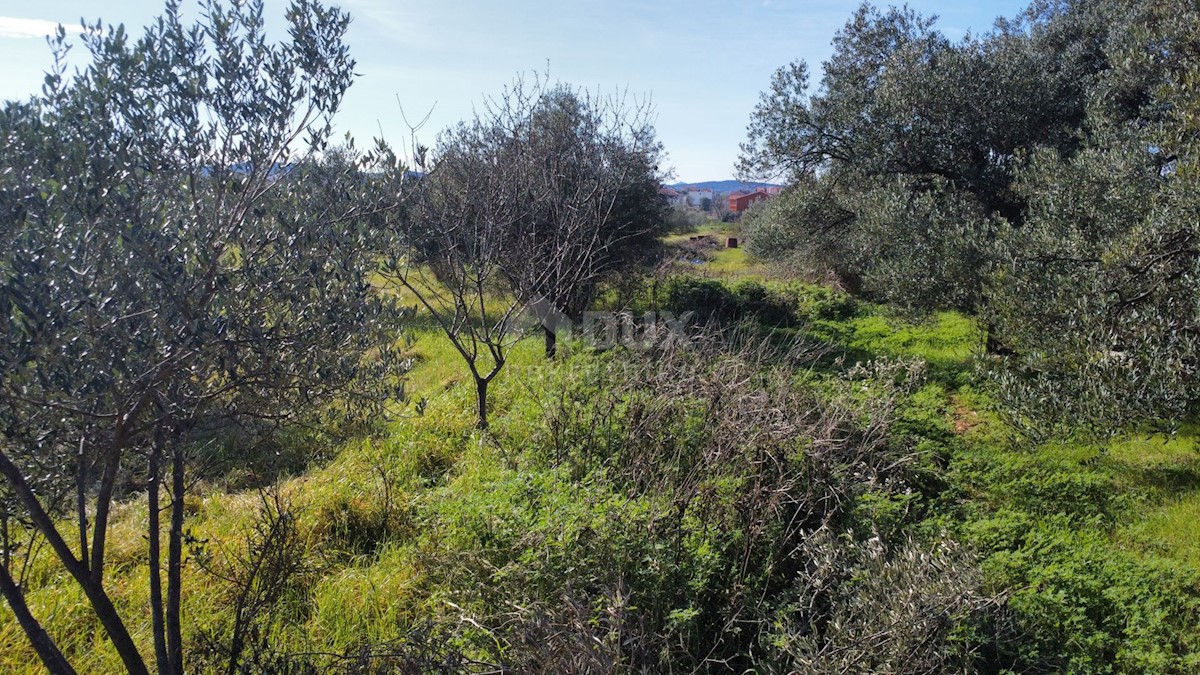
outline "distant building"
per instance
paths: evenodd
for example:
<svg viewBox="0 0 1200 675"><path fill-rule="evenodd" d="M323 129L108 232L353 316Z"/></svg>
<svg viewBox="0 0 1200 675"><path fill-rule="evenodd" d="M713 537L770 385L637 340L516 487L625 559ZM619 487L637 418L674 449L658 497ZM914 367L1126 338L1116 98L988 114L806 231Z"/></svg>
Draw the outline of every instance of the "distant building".
<svg viewBox="0 0 1200 675"><path fill-rule="evenodd" d="M741 192L736 192L731 194L728 199L729 209L732 213L739 214L744 212L754 203L770 199L772 195L768 190L760 188L752 192L747 193Z"/></svg>
<svg viewBox="0 0 1200 675"><path fill-rule="evenodd" d="M659 191L660 195L664 196L672 206L682 206L686 201L685 195L670 187L662 186Z"/></svg>
<svg viewBox="0 0 1200 675"><path fill-rule="evenodd" d="M706 188L695 188L693 187L686 190L686 200L688 205L695 207L702 207L704 199L713 200L713 190Z"/></svg>

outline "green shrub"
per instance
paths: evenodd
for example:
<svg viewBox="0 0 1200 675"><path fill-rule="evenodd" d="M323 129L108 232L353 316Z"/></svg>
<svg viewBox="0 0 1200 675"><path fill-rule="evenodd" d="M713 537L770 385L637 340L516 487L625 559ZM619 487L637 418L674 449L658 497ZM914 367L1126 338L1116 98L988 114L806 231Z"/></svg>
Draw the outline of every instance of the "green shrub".
<svg viewBox="0 0 1200 675"><path fill-rule="evenodd" d="M700 321L717 320L726 320L736 316L738 309L738 300L725 284L716 280L687 277L671 277L664 286L665 308L680 315L685 312L694 312Z"/></svg>
<svg viewBox="0 0 1200 675"><path fill-rule="evenodd" d="M810 284L793 286L794 291L800 306L805 313L816 319L831 321L844 321L852 318L859 314L861 305L857 299L848 293L831 289L825 286Z"/></svg>
<svg viewBox="0 0 1200 675"><path fill-rule="evenodd" d="M792 298L769 288L760 282L745 280L730 287L718 280L687 277L671 277L665 286L666 308L674 313L694 312L701 322L741 322L752 321L768 327L788 327L797 325L797 304Z"/></svg>
<svg viewBox="0 0 1200 675"><path fill-rule="evenodd" d="M1195 571L1182 569L1166 561L1131 556L1111 545L1098 523L1057 525L1052 521L1031 527L1014 550L992 555L984 564L990 583L1014 590L1010 604L1022 626L1023 666L1077 673L1191 673L1200 667L1200 598L1196 593L1200 577Z"/></svg>
<svg viewBox="0 0 1200 675"><path fill-rule="evenodd" d="M786 295L770 289L761 283L746 279L734 285L731 290L737 300L741 317L751 317L762 324L773 327L795 326L797 322L797 307L795 301Z"/></svg>

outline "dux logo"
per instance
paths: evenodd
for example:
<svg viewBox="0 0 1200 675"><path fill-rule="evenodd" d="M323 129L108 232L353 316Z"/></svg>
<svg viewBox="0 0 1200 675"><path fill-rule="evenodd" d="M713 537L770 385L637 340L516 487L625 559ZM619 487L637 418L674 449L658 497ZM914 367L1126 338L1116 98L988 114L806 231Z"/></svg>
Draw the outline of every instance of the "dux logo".
<svg viewBox="0 0 1200 675"><path fill-rule="evenodd" d="M695 316L695 312L686 312L678 316L668 312L647 312L638 316L627 312L585 311L577 324L547 299L539 297L523 306L509 325L520 334L549 330L559 339L577 337L597 349L608 349L619 346L636 351L646 351L671 345L682 345L687 343L687 326Z"/></svg>

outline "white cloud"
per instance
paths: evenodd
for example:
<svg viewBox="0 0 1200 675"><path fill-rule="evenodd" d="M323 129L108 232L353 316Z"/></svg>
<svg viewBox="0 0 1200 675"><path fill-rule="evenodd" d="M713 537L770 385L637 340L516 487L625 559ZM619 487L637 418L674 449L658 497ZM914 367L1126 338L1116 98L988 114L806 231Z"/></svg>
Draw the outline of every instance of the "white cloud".
<svg viewBox="0 0 1200 675"><path fill-rule="evenodd" d="M444 48L445 44L435 27L437 23L435 17L447 21L446 12L455 10L454 2L448 7L440 6L430 7L417 3L401 3L394 0L341 0L338 4L352 16L351 32L364 28L377 32L385 32L390 43L409 50L430 51ZM459 40L468 40L471 28L458 24L455 30Z"/></svg>
<svg viewBox="0 0 1200 675"><path fill-rule="evenodd" d="M56 30L59 23L40 19L30 19L0 16L0 38L40 38L52 35ZM82 29L77 25L65 25L65 30L69 33L79 33Z"/></svg>

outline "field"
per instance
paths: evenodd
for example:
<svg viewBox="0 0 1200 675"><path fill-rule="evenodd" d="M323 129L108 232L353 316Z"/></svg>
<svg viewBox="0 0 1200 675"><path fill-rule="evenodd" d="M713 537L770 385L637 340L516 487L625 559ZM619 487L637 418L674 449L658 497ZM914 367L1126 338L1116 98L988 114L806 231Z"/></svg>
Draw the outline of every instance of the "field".
<svg viewBox="0 0 1200 675"><path fill-rule="evenodd" d="M565 357L548 364L536 339L521 342L493 389L492 429L475 429L470 380L444 337L418 322L409 356L415 361L407 382L410 401L363 437L337 441L318 435L299 438L303 456L274 487L250 475L196 476L203 487L188 504L192 549L185 567L185 637L202 669L216 668L230 623L248 555L261 540L261 513L283 514L294 527L286 542L300 561L277 596L250 623L261 663L307 655L327 668L421 653L432 663L463 663L532 654L538 644L567 653L582 649L567 629L588 629L596 651L632 659L654 657L621 649L640 629L628 622L640 616L690 649L706 642L726 574L725 538L751 538L751 531L717 532L705 529L691 512L674 521L671 492L637 489L619 474L633 466L586 454L578 422L615 442L624 436L587 410L614 398L603 387L619 358L570 341ZM1099 443L1066 437L1035 442L1018 437L997 413L976 373L981 335L971 320L946 312L914 325L884 309L795 281L764 281L767 297L791 307L797 319L770 332L773 340L805 339L824 353L792 378L793 385L867 402L895 383L856 377L864 364L905 363L888 438L914 458L904 491L872 487L855 493L844 522L847 537L960 542L970 553L960 560L981 570L980 593L1004 601L1006 620L1021 630L991 661L1018 671L1037 663L1071 672L1188 672L1200 667L1200 428L1185 426L1172 435L1130 433ZM29 583L31 607L83 672L116 672L121 666L75 589L45 550L38 550ZM125 616L137 617L146 600L145 505L133 494L114 518L110 588ZM752 297L747 285L769 278L771 271L739 250L721 249L695 265L697 276L720 280L736 297ZM0 671L39 672L25 638L6 609L0 613ZM728 467L705 483L714 510L735 508L747 477ZM133 622L144 653L151 654L149 617ZM953 639L998 647L986 637L963 635ZM703 433L684 419L670 433ZM688 535L680 539L662 529L673 522ZM720 238L725 231L710 225L698 234ZM692 235L677 235L667 243L684 245Z"/></svg>

